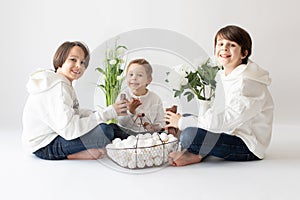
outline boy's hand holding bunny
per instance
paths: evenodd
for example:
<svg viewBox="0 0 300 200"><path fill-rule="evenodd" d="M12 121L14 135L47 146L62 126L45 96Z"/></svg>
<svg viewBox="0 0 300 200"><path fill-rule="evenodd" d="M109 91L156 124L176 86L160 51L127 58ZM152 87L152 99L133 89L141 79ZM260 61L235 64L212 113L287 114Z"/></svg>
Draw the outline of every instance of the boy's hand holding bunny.
<svg viewBox="0 0 300 200"><path fill-rule="evenodd" d="M125 99L126 100L121 100L117 101L114 105L113 103L113 106L116 111L118 116L126 116L127 114L127 100Z"/></svg>
<svg viewBox="0 0 300 200"><path fill-rule="evenodd" d="M130 113L135 114L136 112L136 108L142 104L141 100L138 98L132 98L131 101L126 102L128 103L128 109Z"/></svg>

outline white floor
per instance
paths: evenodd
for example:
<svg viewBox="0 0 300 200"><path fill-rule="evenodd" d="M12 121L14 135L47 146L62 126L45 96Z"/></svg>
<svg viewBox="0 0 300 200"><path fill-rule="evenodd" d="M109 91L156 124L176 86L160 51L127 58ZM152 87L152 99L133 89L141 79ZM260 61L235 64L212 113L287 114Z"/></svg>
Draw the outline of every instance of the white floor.
<svg viewBox="0 0 300 200"><path fill-rule="evenodd" d="M277 199L300 199L299 187L300 177L300 126L288 126L276 125L274 129L274 135L265 160L252 162L229 162L211 158L202 163L178 168L171 167L157 168L142 170L126 170L118 167L106 158L99 161L47 161L38 159L33 156L24 153L21 147L20 131L0 131L0 152L1 157L0 174L0 199L17 199L44 200L49 199L94 200L106 199L133 200L137 199L150 200L160 199L183 200L195 199L200 200L229 200L241 199L245 200L252 199L256 200Z"/></svg>

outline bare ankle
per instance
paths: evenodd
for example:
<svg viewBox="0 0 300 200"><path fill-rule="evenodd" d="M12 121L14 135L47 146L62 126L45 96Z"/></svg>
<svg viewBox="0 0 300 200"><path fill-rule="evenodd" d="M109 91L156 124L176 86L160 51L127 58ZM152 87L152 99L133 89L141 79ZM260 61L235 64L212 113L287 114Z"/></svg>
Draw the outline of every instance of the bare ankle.
<svg viewBox="0 0 300 200"><path fill-rule="evenodd" d="M96 160L101 158L105 155L105 151L102 149L89 149L84 151L83 151L73 154L67 156L68 159L73 160Z"/></svg>
<svg viewBox="0 0 300 200"><path fill-rule="evenodd" d="M173 166L183 166L198 163L200 163L202 158L201 156L191 153L185 150L185 151L180 152L176 152L170 155L169 163Z"/></svg>

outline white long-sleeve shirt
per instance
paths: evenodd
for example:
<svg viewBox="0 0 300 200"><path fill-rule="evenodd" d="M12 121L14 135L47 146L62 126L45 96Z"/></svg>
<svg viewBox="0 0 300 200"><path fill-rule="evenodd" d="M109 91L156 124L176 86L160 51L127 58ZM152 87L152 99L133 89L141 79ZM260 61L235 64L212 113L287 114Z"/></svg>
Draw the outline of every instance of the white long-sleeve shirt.
<svg viewBox="0 0 300 200"><path fill-rule="evenodd" d="M23 126L22 139L24 146L28 148L31 153L49 144L53 139L59 135L67 140L78 138L91 130L99 124L117 116L115 109L111 106L110 106L102 112L94 112L91 110L79 108L79 104L74 90L69 80L65 77L56 73L51 70L38 70L31 75L27 84L27 89L29 93L29 96L26 102L23 113Z"/></svg>
<svg viewBox="0 0 300 200"><path fill-rule="evenodd" d="M217 133L225 133L239 137L243 140L251 152L253 152L258 158L263 158L266 149L270 143L272 130L274 104L270 93L267 86L271 84L271 80L269 77L269 73L261 68L250 60L247 65L243 64L234 69L229 75L225 75L224 71L219 71L217 82L216 96L212 106L204 115L196 117L195 116L181 117L179 121L179 129L182 130L187 127L199 127Z"/></svg>
<svg viewBox="0 0 300 200"><path fill-rule="evenodd" d="M128 112L128 116L118 116L117 119L120 126L131 130L136 132L145 131L144 127L143 129L143 125L146 121L147 122L151 124L157 124L162 128L165 126L164 113L163 105L161 100L159 96L153 92L149 90L148 91L145 95L139 96L135 96L127 87L127 89L121 92L122 93L126 94L126 98L129 100L132 98L138 98L141 100L142 104L136 109L136 113L132 114ZM144 113L146 115L141 119L136 116L140 113ZM119 97L119 95L117 99L121 98Z"/></svg>

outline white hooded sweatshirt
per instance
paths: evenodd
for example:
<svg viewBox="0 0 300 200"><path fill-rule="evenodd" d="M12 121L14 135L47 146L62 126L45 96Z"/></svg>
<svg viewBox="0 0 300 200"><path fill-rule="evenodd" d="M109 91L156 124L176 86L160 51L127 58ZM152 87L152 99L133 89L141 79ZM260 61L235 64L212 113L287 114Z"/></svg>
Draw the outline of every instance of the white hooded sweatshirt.
<svg viewBox="0 0 300 200"><path fill-rule="evenodd" d="M29 148L29 151L33 152L49 144L53 139L59 135L67 140L71 140L80 137L94 128L99 124L117 116L115 109L111 105L101 113L79 108L79 104L74 90L69 80L65 77L50 70L38 70L31 75L27 84L27 89L30 94L25 105L23 113L23 128L22 139L24 146Z"/></svg>
<svg viewBox="0 0 300 200"><path fill-rule="evenodd" d="M264 70L250 60L247 65L243 64L240 65L232 71L229 75L225 76L224 70L219 71L217 78L217 86L215 99L211 108L207 110L204 115L196 117L195 116L181 117L179 121L179 129L182 130L187 127L199 127L212 132L219 133L225 133L239 137L243 140L251 152L252 152L258 157L262 159L271 139L274 106L272 98L268 88L271 82L268 72Z"/></svg>

